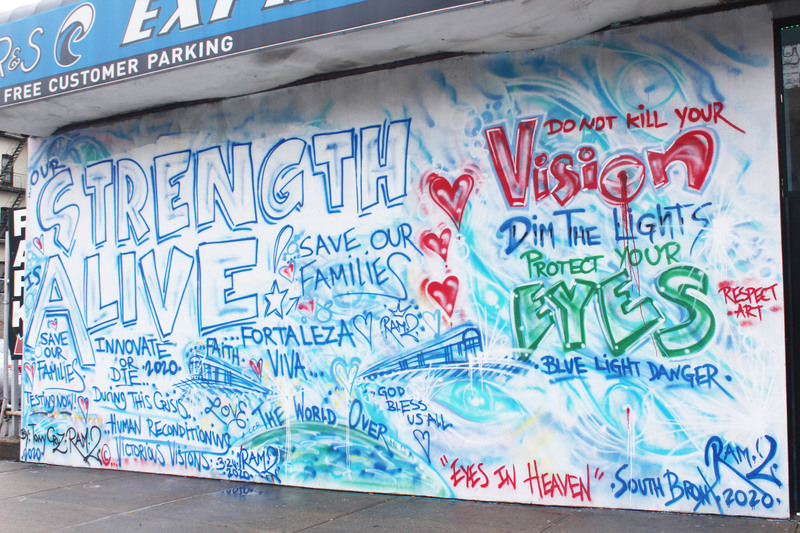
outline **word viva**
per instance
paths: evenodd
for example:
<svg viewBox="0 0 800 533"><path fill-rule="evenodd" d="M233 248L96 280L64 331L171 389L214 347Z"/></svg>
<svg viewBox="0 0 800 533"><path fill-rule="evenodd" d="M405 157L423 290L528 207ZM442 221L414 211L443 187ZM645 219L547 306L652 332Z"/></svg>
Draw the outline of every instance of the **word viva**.
<svg viewBox="0 0 800 533"><path fill-rule="evenodd" d="M553 155L543 152L537 154L535 149L539 130L540 117L523 118L516 128L516 156L513 156L504 126L496 126L484 130L496 176L509 208L527 207L531 182L536 203L551 195L559 205L564 206L574 199L581 190L597 190L604 201L613 206L626 205L640 193L649 174L656 189L669 185L668 168L675 163L684 164L686 171L688 188L696 192L701 191L710 175L716 149L715 137L710 129L703 127L688 130L675 137L665 150L645 149L643 155L618 152L600 166L596 149L590 146L581 146L575 154L563 153Z"/></svg>

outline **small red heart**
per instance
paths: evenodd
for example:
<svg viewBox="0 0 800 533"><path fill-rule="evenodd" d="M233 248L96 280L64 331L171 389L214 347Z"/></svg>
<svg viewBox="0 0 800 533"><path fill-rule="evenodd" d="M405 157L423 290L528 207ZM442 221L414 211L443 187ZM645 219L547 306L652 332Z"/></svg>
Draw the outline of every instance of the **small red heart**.
<svg viewBox="0 0 800 533"><path fill-rule="evenodd" d="M79 405L85 416L89 415L88 414L89 403L89 399L83 396L79 396L78 399Z"/></svg>
<svg viewBox="0 0 800 533"><path fill-rule="evenodd" d="M452 184L444 177L434 173L430 176L428 185L430 194L435 203L441 207L459 229L468 200L474 185L474 180L472 176L468 174L463 174L457 178L453 184Z"/></svg>
<svg viewBox="0 0 800 533"><path fill-rule="evenodd" d="M425 287L426 292L431 298L437 302L447 315L448 317L452 317L459 288L459 281L457 277L452 275L445 278L443 282L429 281Z"/></svg>
<svg viewBox="0 0 800 533"><path fill-rule="evenodd" d="M313 315L315 306L315 302L313 299L308 301L299 303L298 306L298 310L305 313L309 315Z"/></svg>
<svg viewBox="0 0 800 533"><path fill-rule="evenodd" d="M50 320L48 324L50 328L55 329L57 328L58 323L57 319Z"/></svg>
<svg viewBox="0 0 800 533"><path fill-rule="evenodd" d="M30 382L33 383L34 379L35 371L35 363L24 363L24 368L25 372L29 375Z"/></svg>
<svg viewBox="0 0 800 533"><path fill-rule="evenodd" d="M286 279L289 281L292 281L294 269L294 264L293 262L279 269L279 273Z"/></svg>
<svg viewBox="0 0 800 533"><path fill-rule="evenodd" d="M442 231L438 237L435 233L427 231L422 234L420 241L421 246L437 254L446 262L451 235L451 230L448 228Z"/></svg>
<svg viewBox="0 0 800 533"><path fill-rule="evenodd" d="M33 244L41 251L43 250L43 245L41 240L39 237L35 237L33 240Z"/></svg>
<svg viewBox="0 0 800 533"><path fill-rule="evenodd" d="M262 376L263 362L262 360L258 360L258 362L254 361L255 360L250 360L249 364L258 377L261 378Z"/></svg>

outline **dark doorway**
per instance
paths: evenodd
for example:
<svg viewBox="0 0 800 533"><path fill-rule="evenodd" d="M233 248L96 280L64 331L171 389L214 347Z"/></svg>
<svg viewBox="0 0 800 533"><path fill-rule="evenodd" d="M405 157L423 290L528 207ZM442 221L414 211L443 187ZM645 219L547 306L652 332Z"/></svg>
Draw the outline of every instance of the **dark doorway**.
<svg viewBox="0 0 800 533"><path fill-rule="evenodd" d="M797 513L800 508L800 421L800 17L775 21L776 53L776 79L778 102L778 119L784 254L784 277L787 356L787 380L790 483L789 489L791 513Z"/></svg>

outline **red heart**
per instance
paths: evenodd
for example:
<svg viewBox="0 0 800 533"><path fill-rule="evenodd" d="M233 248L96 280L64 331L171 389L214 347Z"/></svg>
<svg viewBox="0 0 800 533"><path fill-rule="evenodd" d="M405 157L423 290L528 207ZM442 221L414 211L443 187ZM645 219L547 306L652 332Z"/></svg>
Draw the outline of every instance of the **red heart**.
<svg viewBox="0 0 800 533"><path fill-rule="evenodd" d="M453 184L452 184L445 178L437 174L433 173L429 181L429 191L432 198L436 204L440 206L455 224L459 230L466 205L474 185L474 180L472 176L468 174L463 174L457 178Z"/></svg>
<svg viewBox="0 0 800 533"><path fill-rule="evenodd" d="M293 273L294 269L294 265L293 263L289 263L289 265L282 267L279 271L282 276L289 281L292 281Z"/></svg>
<svg viewBox="0 0 800 533"><path fill-rule="evenodd" d="M449 228L443 230L439 236L434 233L427 231L422 234L420 241L421 246L439 255L446 263L448 250L451 237L451 231Z"/></svg>
<svg viewBox="0 0 800 533"><path fill-rule="evenodd" d="M444 311L448 317L452 317L459 287L459 281L457 277L452 275L445 278L443 282L430 281L425 288L428 295L435 300Z"/></svg>
<svg viewBox="0 0 800 533"><path fill-rule="evenodd" d="M298 304L298 310L299 310L309 315L313 315L315 306L315 302L313 299L306 302L302 302Z"/></svg>
<svg viewBox="0 0 800 533"><path fill-rule="evenodd" d="M79 396L78 399L79 404L81 409L84 413L84 415L88 415L89 399L83 396Z"/></svg>
<svg viewBox="0 0 800 533"><path fill-rule="evenodd" d="M29 375L30 381L32 384L34 380L35 368L35 363L24 363L24 369Z"/></svg>
<svg viewBox="0 0 800 533"><path fill-rule="evenodd" d="M249 364L258 377L261 378L262 374L263 365L263 361L262 360L258 360L257 364L254 360L250 360Z"/></svg>
<svg viewBox="0 0 800 533"><path fill-rule="evenodd" d="M57 328L57 323L58 325L57 319L50 320L48 324L50 328L55 329Z"/></svg>
<svg viewBox="0 0 800 533"><path fill-rule="evenodd" d="M43 245L41 240L38 236L33 239L33 243L40 251L43 250Z"/></svg>

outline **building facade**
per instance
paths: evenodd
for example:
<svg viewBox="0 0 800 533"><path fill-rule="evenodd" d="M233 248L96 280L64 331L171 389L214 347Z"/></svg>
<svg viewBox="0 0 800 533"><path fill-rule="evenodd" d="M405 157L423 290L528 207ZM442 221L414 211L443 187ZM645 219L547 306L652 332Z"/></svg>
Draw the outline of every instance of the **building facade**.
<svg viewBox="0 0 800 533"><path fill-rule="evenodd" d="M26 198L25 193L27 185L27 136L8 132L0 132L0 209L13 209L24 207ZM5 234L7 223L5 214L0 222L0 233ZM2 257L5 257L4 248L2 248Z"/></svg>
<svg viewBox="0 0 800 533"><path fill-rule="evenodd" d="M235 46L268 38L237 19L248 4L209 2L193 26L191 13L135 1L119 26L125 56L90 56L83 48L104 15L101 2L77 2L25 19L32 42L46 50L49 16L61 21L55 64L19 57L33 75L8 76L3 114L25 106L43 115L29 143L21 452L22 460L316 487L538 504L788 517L796 501L793 336L794 193L796 31L785 4L745 5L607 29L543 48L500 52L490 38L486 53L442 57L240 96L105 119L51 132L57 99L144 83L130 71L147 66L177 77L182 61L229 46L232 57L202 64L210 93L230 74L225 67L252 52ZM433 12L402 15L421 21L401 32L408 40L432 23L476 9L452 3ZM199 28L206 20L207 33L140 53L137 42ZM279 43L287 68L305 49ZM280 3L280 10L313 6L310 1ZM243 26L217 33L210 22ZM335 26L335 40L354 30ZM513 1L487 7L519 9Z"/></svg>

